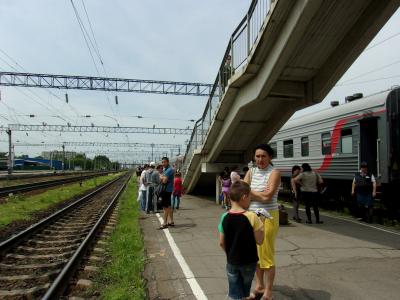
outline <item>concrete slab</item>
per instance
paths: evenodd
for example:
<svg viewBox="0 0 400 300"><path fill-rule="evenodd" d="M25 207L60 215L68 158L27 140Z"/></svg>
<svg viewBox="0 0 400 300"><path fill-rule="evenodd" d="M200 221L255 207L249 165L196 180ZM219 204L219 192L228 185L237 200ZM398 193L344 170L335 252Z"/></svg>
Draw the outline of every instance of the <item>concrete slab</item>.
<svg viewBox="0 0 400 300"><path fill-rule="evenodd" d="M332 219L324 215L325 224L319 225L292 224L280 228L277 240L277 272L274 290L275 299L396 299L400 291L400 236L350 222ZM181 209L175 212L175 227L168 229L187 264L208 299L225 299L228 287L225 270L226 259L223 251L219 248L217 226L220 216L224 211L211 200L187 195L181 200ZM162 230L157 230L159 223L155 215L142 215L141 224L144 235L147 258L145 277L148 281L149 299L196 299L183 273L168 244L165 234Z"/></svg>

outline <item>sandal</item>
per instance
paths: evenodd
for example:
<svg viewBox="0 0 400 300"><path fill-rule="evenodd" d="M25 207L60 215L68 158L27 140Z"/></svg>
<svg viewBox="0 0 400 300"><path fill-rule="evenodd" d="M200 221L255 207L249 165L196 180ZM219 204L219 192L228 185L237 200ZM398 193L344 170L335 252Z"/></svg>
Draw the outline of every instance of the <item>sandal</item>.
<svg viewBox="0 0 400 300"><path fill-rule="evenodd" d="M250 293L250 296L246 299L254 300L252 299L257 300L258 300L262 298L264 293L263 292L259 292L254 290L254 291Z"/></svg>
<svg viewBox="0 0 400 300"><path fill-rule="evenodd" d="M175 226L174 222L170 222L172 223L168 223L167 226L175 227L173 226Z"/></svg>
<svg viewBox="0 0 400 300"><path fill-rule="evenodd" d="M166 229L168 228L168 224L164 224L166 225L162 225L158 228L161 229L159 230Z"/></svg>

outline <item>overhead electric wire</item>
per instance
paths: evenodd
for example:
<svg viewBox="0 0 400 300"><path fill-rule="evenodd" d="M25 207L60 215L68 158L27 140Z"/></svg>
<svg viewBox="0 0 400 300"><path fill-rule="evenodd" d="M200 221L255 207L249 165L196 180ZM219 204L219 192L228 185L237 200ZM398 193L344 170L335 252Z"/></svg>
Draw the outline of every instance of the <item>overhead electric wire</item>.
<svg viewBox="0 0 400 300"><path fill-rule="evenodd" d="M73 1L74 0L70 0L72 6L77 20L81 30L83 36L87 47L89 51L93 63L97 72L97 75L100 76L100 73L98 68L91 48L89 44L89 41L92 46L96 54L97 54L95 47L85 27L77 9ZM107 92L105 92L106 97L112 113L115 117L115 113L112 104L111 106L111 101ZM99 60L102 62L101 56L99 52L98 54Z"/></svg>
<svg viewBox="0 0 400 300"><path fill-rule="evenodd" d="M376 47L377 46L395 37L400 35L400 32L399 32L391 36L389 36L389 37L366 48L363 52L365 52Z"/></svg>
<svg viewBox="0 0 400 300"><path fill-rule="evenodd" d="M43 104L37 101L27 94L28 93L23 92L16 87L16 90L20 92L30 99L49 110L49 111L53 110L53 114L55 111L55 113L60 114L65 116L63 111L56 108L53 105L46 101L40 96L31 90L29 88L28 90L30 93L45 104ZM19 72L20 70L17 69L12 65L4 59L1 56L0 59L1 60L15 71ZM17 63L17 62L13 60L16 65L20 66L24 71L24 68ZM5 55L11 59L12 59L9 55ZM6 52L2 51L0 52L4 53Z"/></svg>
<svg viewBox="0 0 400 300"><path fill-rule="evenodd" d="M377 78L363 81L354 82L348 83L337 85L336 86L336 87L347 86L362 84L367 83L383 80L391 79L396 78L400 78L400 74L398 75L397 75L386 77Z"/></svg>
<svg viewBox="0 0 400 300"><path fill-rule="evenodd" d="M100 63L103 65L104 65L103 60L101 56L100 51L98 46L97 41L95 37L91 22L87 12L86 7L83 0L81 0L82 5L84 9L86 17L88 21L89 26L94 42L94 43L96 47L93 46L93 43L92 45L93 47L96 51L99 58Z"/></svg>
<svg viewBox="0 0 400 300"><path fill-rule="evenodd" d="M400 60L398 60L396 61L391 63L375 69L369 71L361 74L352 78L345 80L337 84L336 86L340 86L347 82L352 81L361 77L363 77L369 74L374 73L378 71L382 70L389 67L400 63Z"/></svg>
<svg viewBox="0 0 400 300"><path fill-rule="evenodd" d="M107 70L106 70L103 58L101 55L99 46L98 45L94 32L92 25L92 23L90 20L89 15L86 8L85 4L83 0L81 0L82 5L84 9L88 24L89 24L90 31L92 35L95 46L94 47L92 42L92 47L95 49L97 54L103 70L106 77L109 77L108 74ZM116 115L113 110L112 112L116 118L120 115L119 112L118 106L116 106Z"/></svg>
<svg viewBox="0 0 400 300"><path fill-rule="evenodd" d="M85 41L85 43L88 49L93 62L95 68L98 75L100 75L100 73L98 69L90 46L88 42L89 37L86 36L84 26L77 10L73 2L73 0L70 0L72 6L77 20L83 36Z"/></svg>
<svg viewBox="0 0 400 300"><path fill-rule="evenodd" d="M11 62L17 66L22 70L25 72L29 73L26 69L13 58L4 51L5 50L0 49L0 52L8 58ZM50 90L46 89L47 92L59 100L64 104L64 99L61 98L61 97L54 93ZM20 72L20 71L5 60L0 57L0 59L13 69L18 72ZM73 105L69 104L68 106L76 115L80 115L79 114L77 110ZM41 97L37 95L33 92L30 90L29 90L31 93L40 99L44 101ZM56 110L51 104L47 102L49 106ZM64 113L62 112L61 112L62 114Z"/></svg>

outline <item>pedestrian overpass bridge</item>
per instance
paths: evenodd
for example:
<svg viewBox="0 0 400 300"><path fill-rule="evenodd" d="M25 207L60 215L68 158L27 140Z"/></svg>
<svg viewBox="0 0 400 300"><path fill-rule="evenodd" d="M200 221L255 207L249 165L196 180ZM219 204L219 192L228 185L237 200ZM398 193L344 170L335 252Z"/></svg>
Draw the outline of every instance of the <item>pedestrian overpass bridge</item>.
<svg viewBox="0 0 400 300"><path fill-rule="evenodd" d="M188 192L201 191L213 187L217 174L227 165L242 164L251 160L251 149L258 143L268 141L292 115L297 110L318 103L322 100L379 31L399 6L400 0L260 0L252 2L247 14L232 34L211 93L202 117L196 123L188 145L183 166L184 184ZM231 56L231 61L226 60Z"/></svg>

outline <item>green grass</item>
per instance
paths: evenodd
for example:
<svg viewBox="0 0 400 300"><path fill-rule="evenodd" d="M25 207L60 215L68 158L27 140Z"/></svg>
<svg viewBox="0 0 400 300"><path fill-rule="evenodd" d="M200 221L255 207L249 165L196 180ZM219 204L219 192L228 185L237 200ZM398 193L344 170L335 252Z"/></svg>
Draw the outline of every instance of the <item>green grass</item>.
<svg viewBox="0 0 400 300"><path fill-rule="evenodd" d="M0 204L0 230L14 221L28 220L31 219L34 213L45 210L56 204L60 203L73 197L82 194L88 190L93 188L116 177L119 174L112 174L95 178L84 181L81 187L78 183L70 184L32 196L16 195L7 198L6 203Z"/></svg>
<svg viewBox="0 0 400 300"><path fill-rule="evenodd" d="M144 247L143 240L139 224L139 214L138 202L136 201L137 195L136 178L132 177L128 186L120 199L120 204L118 212L118 223L108 242L107 250L108 260L107 264L102 266L96 276L94 290L98 292L101 299L135 299L142 300L146 298L145 289L145 283L142 275L144 268Z"/></svg>

